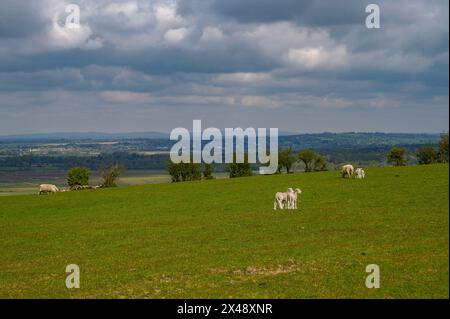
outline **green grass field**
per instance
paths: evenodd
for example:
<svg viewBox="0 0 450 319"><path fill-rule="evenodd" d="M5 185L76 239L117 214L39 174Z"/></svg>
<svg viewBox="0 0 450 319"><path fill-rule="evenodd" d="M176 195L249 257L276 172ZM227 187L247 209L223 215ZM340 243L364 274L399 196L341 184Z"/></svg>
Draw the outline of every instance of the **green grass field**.
<svg viewBox="0 0 450 319"><path fill-rule="evenodd" d="M367 168L365 180L344 180L335 172L267 176L182 183L123 187L63 193L47 196L27 195L0 197L0 298L11 298L273 298L449 298L449 182L448 165L431 165L394 168ZM298 187L302 189L298 211L273 211L273 194L288 187ZM68 290L65 286L65 266L73 262L81 268L81 288ZM379 264L381 272L381 289L365 288L366 264Z"/></svg>

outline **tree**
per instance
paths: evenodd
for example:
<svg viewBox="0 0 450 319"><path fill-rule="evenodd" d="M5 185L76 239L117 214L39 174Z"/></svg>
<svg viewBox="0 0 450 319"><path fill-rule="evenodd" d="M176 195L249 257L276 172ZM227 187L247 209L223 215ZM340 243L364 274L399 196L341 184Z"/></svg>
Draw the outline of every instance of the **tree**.
<svg viewBox="0 0 450 319"><path fill-rule="evenodd" d="M406 164L406 158L405 160L406 151L405 149L397 147L393 146L395 147L392 147L387 157L387 162L395 166L405 166Z"/></svg>
<svg viewBox="0 0 450 319"><path fill-rule="evenodd" d="M115 164L111 164L103 166L100 169L100 176L102 177L103 181L102 186L105 187L117 187L116 183L119 177L125 173L127 169L123 166L116 163Z"/></svg>
<svg viewBox="0 0 450 319"><path fill-rule="evenodd" d="M437 162L438 158L438 155L436 151L433 147L429 146L427 147L423 147L418 149L416 155L419 161L419 164L431 164Z"/></svg>
<svg viewBox="0 0 450 319"><path fill-rule="evenodd" d="M314 162L314 171L325 171L327 170L327 166L328 164L325 157L318 154L317 154L315 159Z"/></svg>
<svg viewBox="0 0 450 319"><path fill-rule="evenodd" d="M212 174L214 170L214 168L213 164L205 164L203 168L203 178L207 180L214 179L214 176Z"/></svg>
<svg viewBox="0 0 450 319"><path fill-rule="evenodd" d="M89 183L90 173L89 169L88 169L84 167L73 167L68 171L67 176L67 184L72 188L76 186L81 186L88 185Z"/></svg>
<svg viewBox="0 0 450 319"><path fill-rule="evenodd" d="M232 178L241 177L252 176L252 172L251 165L248 161L248 154L244 154L244 162L242 163L237 163L236 160L236 154L234 154L233 157L233 163L228 164L229 177Z"/></svg>
<svg viewBox="0 0 450 319"><path fill-rule="evenodd" d="M316 159L317 155L315 152L309 149L306 149L299 152L298 157L304 164L305 166L305 172L311 172L312 168L313 161Z"/></svg>
<svg viewBox="0 0 450 319"><path fill-rule="evenodd" d="M449 161L449 133L443 133L445 134L441 134L441 139L439 143L439 162L444 163L448 163Z"/></svg>
<svg viewBox="0 0 450 319"><path fill-rule="evenodd" d="M282 168L283 170L283 166L279 163L278 162L277 172L276 170L275 174L281 174Z"/></svg>
<svg viewBox="0 0 450 319"><path fill-rule="evenodd" d="M278 157L278 161L279 165L278 170L280 173L282 168L285 168L287 173L290 173L292 167L296 160L291 147L288 148L279 152Z"/></svg>

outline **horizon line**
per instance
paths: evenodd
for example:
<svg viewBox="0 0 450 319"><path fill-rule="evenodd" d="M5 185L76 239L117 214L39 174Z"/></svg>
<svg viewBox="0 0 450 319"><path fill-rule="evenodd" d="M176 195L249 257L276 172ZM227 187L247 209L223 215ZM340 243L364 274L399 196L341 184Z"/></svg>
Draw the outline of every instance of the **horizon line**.
<svg viewBox="0 0 450 319"><path fill-rule="evenodd" d="M84 134L99 134L110 135L133 134L153 134L170 135L170 132L160 131L123 131L115 132L93 131L53 131L49 132L23 133L9 133L5 134L0 132L0 138L9 137L22 136L45 135ZM427 134L431 135L447 133L450 131L439 131L429 132L419 131L415 132L399 131L331 131L309 132L295 132L287 130L279 130L279 132L284 133L288 133L288 135L297 135L330 134L348 134L350 133L365 134ZM192 130L188 131L192 133Z"/></svg>

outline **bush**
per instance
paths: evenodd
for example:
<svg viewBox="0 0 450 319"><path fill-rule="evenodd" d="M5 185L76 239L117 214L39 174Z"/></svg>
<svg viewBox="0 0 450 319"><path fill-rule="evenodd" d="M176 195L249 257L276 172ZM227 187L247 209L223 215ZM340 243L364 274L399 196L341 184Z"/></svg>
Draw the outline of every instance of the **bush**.
<svg viewBox="0 0 450 319"><path fill-rule="evenodd" d="M406 150L402 148L396 147L395 146L391 148L390 152L387 157L387 162L395 166L405 166L406 164L405 156L406 154Z"/></svg>
<svg viewBox="0 0 450 319"><path fill-rule="evenodd" d="M200 164L192 163L186 163L182 162L178 163L174 163L170 160L167 165L167 171L171 176L172 182L190 181L195 180L200 180L202 175L200 169Z"/></svg>
<svg viewBox="0 0 450 319"><path fill-rule="evenodd" d="M448 163L449 161L449 134L447 133L443 134L441 134L441 139L439 143L439 161L443 163Z"/></svg>
<svg viewBox="0 0 450 319"><path fill-rule="evenodd" d="M188 167L186 169L188 173L186 177L185 181L200 180L201 180L202 175L201 172L201 168L200 164L194 163L193 163L184 164Z"/></svg>
<svg viewBox="0 0 450 319"><path fill-rule="evenodd" d="M253 174L252 175L251 165L248 163L232 163L228 165L229 173L229 177L232 178L241 177L252 176Z"/></svg>
<svg viewBox="0 0 450 319"><path fill-rule="evenodd" d="M100 169L100 174L103 180L102 187L117 187L116 183L119 177L125 173L127 169L123 166L118 164L108 164L110 165L102 166Z"/></svg>
<svg viewBox="0 0 450 319"><path fill-rule="evenodd" d="M236 160L236 154L234 154L233 157L233 163L228 164L229 177L232 178L242 177L251 176L253 175L251 165L248 161L248 154L244 154L244 162L242 163L237 163Z"/></svg>
<svg viewBox="0 0 450 319"><path fill-rule="evenodd" d="M214 170L214 168L213 164L205 164L203 168L203 178L207 180L214 179L214 176L212 174Z"/></svg>
<svg viewBox="0 0 450 319"><path fill-rule="evenodd" d="M77 186L81 186L88 185L89 183L90 173L89 169L88 169L84 167L73 167L68 171L67 176L67 183L71 189Z"/></svg>
<svg viewBox="0 0 450 319"><path fill-rule="evenodd" d="M327 169L328 164L326 159L325 157L318 154L317 154L315 159L314 162L314 171L326 171Z"/></svg>
<svg viewBox="0 0 450 319"><path fill-rule="evenodd" d="M180 164L173 163L172 161L169 161L166 168L168 172L171 177L172 182L179 182L181 181L181 177Z"/></svg>
<svg viewBox="0 0 450 319"><path fill-rule="evenodd" d="M431 164L437 162L438 158L438 154L434 148L432 147L423 147L418 149L416 155L419 161L419 164Z"/></svg>

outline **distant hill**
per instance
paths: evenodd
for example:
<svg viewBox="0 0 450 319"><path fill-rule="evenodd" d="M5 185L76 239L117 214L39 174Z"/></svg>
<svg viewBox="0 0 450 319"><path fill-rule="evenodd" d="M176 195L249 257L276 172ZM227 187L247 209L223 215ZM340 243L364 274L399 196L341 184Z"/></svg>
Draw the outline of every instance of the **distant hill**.
<svg viewBox="0 0 450 319"><path fill-rule="evenodd" d="M285 131L279 131L280 143L281 147L293 146L295 148L322 148L349 147L375 145L431 144L435 144L440 139L440 134L436 133L384 133L380 132L370 133L351 132L345 133L334 133L328 132L320 133L302 134ZM15 141L22 142L69 140L121 140L144 139L158 139L160 140L169 139L169 134L160 132L149 131L149 132L110 133L96 132L70 132L48 133L10 135L0 135L0 142L11 142ZM171 145L173 143L167 142Z"/></svg>
<svg viewBox="0 0 450 319"><path fill-rule="evenodd" d="M165 169L168 158L168 153L175 142L168 139L168 134L154 132L142 133L62 133L21 135L0 137L0 169L11 168L51 167L61 169L67 169L74 166L84 166L97 170L101 163L118 161L130 169ZM335 166L347 162L358 164L365 166L384 165L390 148L394 145L405 148L407 152L407 161L409 165L418 162L415 153L418 148L426 145L437 146L440 138L440 134L409 133L364 133L351 132L347 133L326 133L279 136L279 149L291 148L295 152L308 148L313 150L326 157L328 162ZM208 140L202 143L207 144Z"/></svg>
<svg viewBox="0 0 450 319"><path fill-rule="evenodd" d="M59 133L46 133L32 134L10 135L0 135L0 141L38 141L61 140L100 140L123 139L169 139L169 134L158 132L142 132L120 133L113 133L91 132L61 132Z"/></svg>
<svg viewBox="0 0 450 319"><path fill-rule="evenodd" d="M316 149L352 149L366 147L400 145L398 146L417 145L432 145L437 144L440 138L440 134L436 133L380 133L382 132L368 133L353 132L343 133L332 133L327 132L315 134L306 134L283 136L279 139L279 144L281 148L291 147L296 150L307 148Z"/></svg>

